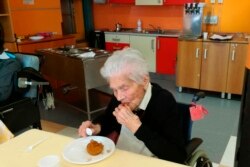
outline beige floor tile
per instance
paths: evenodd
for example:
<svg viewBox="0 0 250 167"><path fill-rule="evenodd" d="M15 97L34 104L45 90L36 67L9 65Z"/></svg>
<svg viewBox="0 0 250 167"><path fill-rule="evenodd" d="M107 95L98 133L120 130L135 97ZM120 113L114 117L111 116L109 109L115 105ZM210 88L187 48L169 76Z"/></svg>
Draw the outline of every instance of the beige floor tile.
<svg viewBox="0 0 250 167"><path fill-rule="evenodd" d="M59 131L60 131L66 127L66 126L56 123L44 120L41 120L42 128L42 130L50 132L57 133Z"/></svg>

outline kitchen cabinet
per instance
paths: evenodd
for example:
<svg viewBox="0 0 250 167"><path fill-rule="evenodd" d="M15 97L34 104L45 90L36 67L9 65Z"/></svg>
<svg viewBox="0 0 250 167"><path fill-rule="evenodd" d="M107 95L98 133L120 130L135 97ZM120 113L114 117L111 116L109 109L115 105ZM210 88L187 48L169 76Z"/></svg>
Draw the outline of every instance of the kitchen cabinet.
<svg viewBox="0 0 250 167"><path fill-rule="evenodd" d="M134 4L135 2L135 0L110 0L107 2L112 3L126 4Z"/></svg>
<svg viewBox="0 0 250 167"><path fill-rule="evenodd" d="M120 50L124 48L124 47L128 47L130 46L129 42L130 44L130 39L129 35L112 34L109 34L105 33L105 46L106 50L111 51Z"/></svg>
<svg viewBox="0 0 250 167"><path fill-rule="evenodd" d="M227 65L228 59L230 43L210 42L203 42L203 50L201 60L202 58L201 70L200 85L200 89L205 90L211 91L222 92L222 97L224 97L224 94L226 90L227 71L228 63Z"/></svg>
<svg viewBox="0 0 250 167"><path fill-rule="evenodd" d="M227 79L227 75L229 48L230 47L229 43L212 42L192 41L188 41L180 40L178 44L177 69L176 84L179 88L179 91L182 91L182 87L186 87L190 88L206 90L211 91L221 92L222 98L224 98L226 90Z"/></svg>
<svg viewBox="0 0 250 167"><path fill-rule="evenodd" d="M226 91L228 94L228 99L232 98L231 97L231 94L242 94L243 85L245 69L245 65L248 48L248 44L240 43L231 43L230 46L230 50L228 67L228 71L227 84Z"/></svg>
<svg viewBox="0 0 250 167"><path fill-rule="evenodd" d="M200 76L201 62L201 58L202 42L198 41L191 41L179 40L178 43L177 63L176 80L176 84L179 88L179 91L182 91L182 87L186 87L195 89L199 89L200 83Z"/></svg>
<svg viewBox="0 0 250 167"><path fill-rule="evenodd" d="M135 5L163 5L163 0L135 0Z"/></svg>
<svg viewBox="0 0 250 167"><path fill-rule="evenodd" d="M142 54L147 62L148 62L149 66L149 71L152 72L156 72L156 37L148 36L142 36L134 35L130 35L130 47L135 48L133 49L138 49Z"/></svg>
<svg viewBox="0 0 250 167"><path fill-rule="evenodd" d="M175 37L157 37L157 41L156 62L156 72L160 74L175 74L176 60L178 44L178 39Z"/></svg>
<svg viewBox="0 0 250 167"><path fill-rule="evenodd" d="M2 26L4 30L4 35L5 41L9 42L13 42L15 41L14 32L13 34L12 18L11 18L9 2L8 0L1 0L0 3L0 23Z"/></svg>
<svg viewBox="0 0 250 167"><path fill-rule="evenodd" d="M194 3L194 0L163 0L163 5L184 5L186 3Z"/></svg>

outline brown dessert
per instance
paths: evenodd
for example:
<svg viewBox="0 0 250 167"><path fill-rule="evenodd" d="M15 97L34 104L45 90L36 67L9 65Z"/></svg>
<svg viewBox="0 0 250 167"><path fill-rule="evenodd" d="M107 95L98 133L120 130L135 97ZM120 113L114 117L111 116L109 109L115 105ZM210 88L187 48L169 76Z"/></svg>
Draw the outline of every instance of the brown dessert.
<svg viewBox="0 0 250 167"><path fill-rule="evenodd" d="M100 154L103 150L104 145L103 144L96 141L92 139L88 144L87 147L87 152L92 155L96 155Z"/></svg>

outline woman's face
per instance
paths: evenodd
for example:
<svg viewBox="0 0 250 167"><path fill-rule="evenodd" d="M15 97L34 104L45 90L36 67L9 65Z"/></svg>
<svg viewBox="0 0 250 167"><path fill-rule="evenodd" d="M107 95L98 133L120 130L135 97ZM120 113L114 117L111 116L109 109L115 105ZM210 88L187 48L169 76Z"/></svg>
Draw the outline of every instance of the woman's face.
<svg viewBox="0 0 250 167"><path fill-rule="evenodd" d="M110 77L109 80L109 85L111 89L112 89L117 100L121 102L123 104L127 104L130 108L132 110L136 109L138 107L142 100L144 96L149 80L149 78L145 76L142 84L139 84L134 81L130 79L125 75L123 74L124 75L119 75Z"/></svg>

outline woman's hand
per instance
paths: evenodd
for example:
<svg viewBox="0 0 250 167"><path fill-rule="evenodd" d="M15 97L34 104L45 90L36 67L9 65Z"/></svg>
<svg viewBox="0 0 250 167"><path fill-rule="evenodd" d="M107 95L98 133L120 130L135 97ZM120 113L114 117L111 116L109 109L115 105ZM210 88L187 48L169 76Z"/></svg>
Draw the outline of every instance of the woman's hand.
<svg viewBox="0 0 250 167"><path fill-rule="evenodd" d="M101 126L98 124L94 124L90 121L88 120L84 122L83 121L78 130L79 137L80 136L85 137L89 136L86 134L86 128L90 128L92 131L92 135L96 135L100 133L101 129Z"/></svg>
<svg viewBox="0 0 250 167"><path fill-rule="evenodd" d="M131 132L135 133L141 125L141 122L138 116L133 113L128 105L124 104L120 104L116 109L115 107L115 112L114 110L113 114L116 118L118 123L119 123L126 126Z"/></svg>

